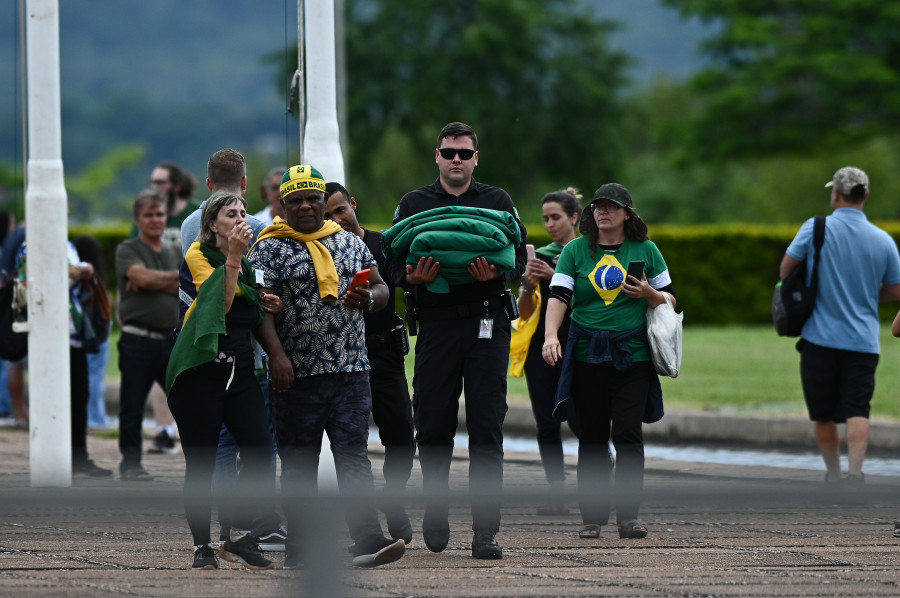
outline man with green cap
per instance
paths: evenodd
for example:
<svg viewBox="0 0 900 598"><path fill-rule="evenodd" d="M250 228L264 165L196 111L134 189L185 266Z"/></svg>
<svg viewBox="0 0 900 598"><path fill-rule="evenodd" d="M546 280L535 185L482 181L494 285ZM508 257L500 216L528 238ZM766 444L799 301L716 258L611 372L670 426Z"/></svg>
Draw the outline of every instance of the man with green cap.
<svg viewBox="0 0 900 598"><path fill-rule="evenodd" d="M317 169L309 165L292 166L283 176L280 191L286 219L275 218L272 225L263 230L249 255L264 292L279 294L284 307L280 313L266 316L261 327L261 341L270 358L270 396L279 451L282 461L282 489L286 496L284 507L289 529L284 567L293 569L309 559L313 544L303 532L304 507L296 498L316 489L319 453L324 431L329 435L340 491L357 496L374 495L374 482L367 451L369 414L371 405L363 314L384 308L388 300L388 289L377 270L375 259L360 238L325 218L325 180ZM398 560L405 553L405 541L385 538L372 500L358 502L346 515L353 542L354 566L373 567ZM368 283L350 289L354 273L370 268Z"/></svg>

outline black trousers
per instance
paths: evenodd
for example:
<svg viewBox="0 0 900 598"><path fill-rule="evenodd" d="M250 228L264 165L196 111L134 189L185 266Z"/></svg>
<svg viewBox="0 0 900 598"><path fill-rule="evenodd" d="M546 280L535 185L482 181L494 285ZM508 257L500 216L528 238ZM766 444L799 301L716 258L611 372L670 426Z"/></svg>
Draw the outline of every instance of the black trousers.
<svg viewBox="0 0 900 598"><path fill-rule="evenodd" d="M119 449L123 457L122 466L140 466L142 451L142 425L145 406L147 398L154 381L165 387L165 376L169 358L175 341L151 339L123 332L118 343L119 357L119 366L121 374L119 423Z"/></svg>
<svg viewBox="0 0 900 598"><path fill-rule="evenodd" d="M386 490L401 491L405 489L411 473L416 447L414 437L412 407L404 364L404 357L390 346L368 350L368 357L370 364L369 380L372 398L372 417L379 431L380 440L385 449L383 472Z"/></svg>
<svg viewBox="0 0 900 598"><path fill-rule="evenodd" d="M618 522L626 522L637 517L640 504L644 473L644 448L642 436L642 421L652 376L656 375L650 362L636 362L629 369L620 372L611 366L576 362L573 380L573 395L580 428L577 476L581 512L584 524L607 524L611 507L615 505ZM615 482L616 498L614 505L610 495L610 471L613 465L609 458L608 445L610 438L616 451L615 468Z"/></svg>
<svg viewBox="0 0 900 598"><path fill-rule="evenodd" d="M232 374L232 363L207 363L182 373L175 381L168 398L168 405L177 423L186 464L185 473L185 510L195 546L210 542L210 524L212 504L211 482L221 427L224 423L241 449L242 470L238 483L237 496L221 497L220 501L229 505L234 515L233 525L240 528L251 529L254 513L259 510L271 509L274 499L270 492L272 440L266 407L252 368L245 368L234 371L230 386L227 381Z"/></svg>
<svg viewBox="0 0 900 598"><path fill-rule="evenodd" d="M73 463L84 463L88 458L86 442L87 434L87 410L89 399L89 372L86 351L82 348L70 347L70 370L71 442Z"/></svg>
<svg viewBox="0 0 900 598"><path fill-rule="evenodd" d="M524 371L533 413L536 424L536 437L547 482L561 482L565 480L564 458L562 442L561 424L555 421L552 416L562 365L551 366L545 362L542 355L543 337L532 339L524 367ZM579 435L576 412L569 401L570 408L568 412L567 423L575 435Z"/></svg>
<svg viewBox="0 0 900 598"><path fill-rule="evenodd" d="M480 318L474 317L450 320L421 322L417 341L414 380L414 414L424 490L428 501L433 507L440 508L447 506L446 496L449 489L449 474L455 435L458 424L459 395L465 390L466 425L469 437L469 484L472 503L473 529L498 531L500 523L500 498L503 476L503 424L507 410L507 369L509 360L510 322L504 311L490 313L493 322L492 339L478 338Z"/></svg>

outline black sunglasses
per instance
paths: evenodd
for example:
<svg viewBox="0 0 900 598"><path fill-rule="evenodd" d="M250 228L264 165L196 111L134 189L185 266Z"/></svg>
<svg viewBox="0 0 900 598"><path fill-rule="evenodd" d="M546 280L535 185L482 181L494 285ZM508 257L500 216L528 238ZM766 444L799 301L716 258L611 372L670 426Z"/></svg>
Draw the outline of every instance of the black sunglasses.
<svg viewBox="0 0 900 598"><path fill-rule="evenodd" d="M441 148L437 151L439 151L441 157L447 160L452 160L458 154L460 159L464 161L471 159L477 151L470 149Z"/></svg>

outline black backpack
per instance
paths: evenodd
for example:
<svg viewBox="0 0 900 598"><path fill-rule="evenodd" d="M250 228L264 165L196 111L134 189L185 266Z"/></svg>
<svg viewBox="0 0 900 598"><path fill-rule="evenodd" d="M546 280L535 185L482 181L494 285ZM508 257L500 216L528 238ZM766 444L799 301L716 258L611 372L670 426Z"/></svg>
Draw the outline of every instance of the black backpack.
<svg viewBox="0 0 900 598"><path fill-rule="evenodd" d="M772 316L776 331L781 336L795 337L800 336L803 327L813 311L817 294L818 270L820 259L820 251L824 242L825 232L825 216L816 216L814 224L813 244L814 248L814 262L810 286L806 286L807 260L803 260L797 267L778 282L775 287L772 303Z"/></svg>

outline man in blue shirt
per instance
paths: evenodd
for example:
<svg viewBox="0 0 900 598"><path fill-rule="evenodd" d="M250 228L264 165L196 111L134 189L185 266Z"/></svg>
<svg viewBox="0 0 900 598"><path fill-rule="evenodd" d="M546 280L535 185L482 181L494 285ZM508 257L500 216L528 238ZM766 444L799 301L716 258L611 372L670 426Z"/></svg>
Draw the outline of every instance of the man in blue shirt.
<svg viewBox="0 0 900 598"><path fill-rule="evenodd" d="M831 187L830 205L834 212L826 218L825 240L820 256L817 299L812 315L803 327L798 348L801 354L801 380L810 418L814 423L814 434L827 469L826 482L840 482L847 486L861 486L864 482L862 468L869 438L869 410L875 384L875 372L879 356L879 302L900 300L900 258L896 244L888 234L868 221L863 210L870 193L868 176L860 169L848 166L838 170L826 187ZM807 259L807 278L811 278L813 255L813 218L805 222L788 248L780 266L780 276L784 277ZM839 423L847 423L848 475L841 481Z"/></svg>

